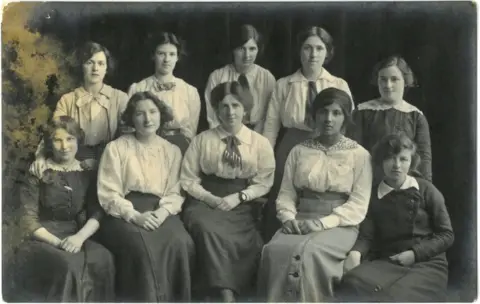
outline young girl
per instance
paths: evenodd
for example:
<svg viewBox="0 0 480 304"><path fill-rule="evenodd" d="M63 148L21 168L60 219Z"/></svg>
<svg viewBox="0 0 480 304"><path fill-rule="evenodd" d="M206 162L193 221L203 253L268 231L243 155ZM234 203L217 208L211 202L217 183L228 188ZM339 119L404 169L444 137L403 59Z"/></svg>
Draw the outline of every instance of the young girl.
<svg viewBox="0 0 480 304"><path fill-rule="evenodd" d="M418 178L415 169L420 159L416 154L416 145L405 134L387 135L376 144L373 154L374 164L383 169L383 180L374 188L366 220L362 223L359 236L344 265L346 273L337 294L343 300L384 302L431 302L441 301L447 286L448 268L445 252L453 244L454 236L443 196L433 184L422 178Z"/></svg>

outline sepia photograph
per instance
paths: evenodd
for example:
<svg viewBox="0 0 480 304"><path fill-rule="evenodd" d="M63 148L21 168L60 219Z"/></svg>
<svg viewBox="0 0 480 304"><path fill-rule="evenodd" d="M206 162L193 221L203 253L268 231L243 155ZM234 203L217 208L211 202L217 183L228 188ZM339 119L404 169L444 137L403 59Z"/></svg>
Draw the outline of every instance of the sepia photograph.
<svg viewBox="0 0 480 304"><path fill-rule="evenodd" d="M477 214L477 4L466 1L423 2L419 1L217 2L46 2L4 2L2 26L2 299L6 302L228 302L475 302L478 296Z"/></svg>

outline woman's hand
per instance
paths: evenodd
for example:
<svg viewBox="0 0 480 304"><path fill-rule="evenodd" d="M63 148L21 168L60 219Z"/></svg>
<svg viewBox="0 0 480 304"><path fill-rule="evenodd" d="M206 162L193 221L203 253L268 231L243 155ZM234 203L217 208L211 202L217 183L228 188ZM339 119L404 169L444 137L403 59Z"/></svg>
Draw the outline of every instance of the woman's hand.
<svg viewBox="0 0 480 304"><path fill-rule="evenodd" d="M84 238L76 234L73 235L65 238L60 242L59 247L64 250L71 253L78 253L81 249L85 240Z"/></svg>
<svg viewBox="0 0 480 304"><path fill-rule="evenodd" d="M285 234L298 234L298 235L302 234L302 233L299 227L298 221L294 219L295 220L291 220L287 221L283 224L282 232Z"/></svg>
<svg viewBox="0 0 480 304"><path fill-rule="evenodd" d="M344 262L344 273L346 273L351 270L360 265L361 261L361 253L358 251L350 251L347 257Z"/></svg>
<svg viewBox="0 0 480 304"><path fill-rule="evenodd" d="M145 229L145 230L152 231L158 228L164 222L157 218L157 217L153 211L148 211L150 212L141 213L136 215L132 218L132 222L138 226Z"/></svg>
<svg viewBox="0 0 480 304"><path fill-rule="evenodd" d="M81 167L86 170L96 170L98 166L98 161L92 158L90 159L86 159L81 162Z"/></svg>
<svg viewBox="0 0 480 304"><path fill-rule="evenodd" d="M217 208L224 211L229 211L233 209L240 204L240 199L238 193L234 193L227 196L223 197Z"/></svg>
<svg viewBox="0 0 480 304"><path fill-rule="evenodd" d="M323 226L321 222L317 220L300 220L302 221L298 221L298 227L299 227L302 234L308 234L314 232L322 231L323 230Z"/></svg>
<svg viewBox="0 0 480 304"><path fill-rule="evenodd" d="M395 255L389 257L391 261L391 262L404 266L409 266L415 263L415 255L413 251L412 250L408 250Z"/></svg>

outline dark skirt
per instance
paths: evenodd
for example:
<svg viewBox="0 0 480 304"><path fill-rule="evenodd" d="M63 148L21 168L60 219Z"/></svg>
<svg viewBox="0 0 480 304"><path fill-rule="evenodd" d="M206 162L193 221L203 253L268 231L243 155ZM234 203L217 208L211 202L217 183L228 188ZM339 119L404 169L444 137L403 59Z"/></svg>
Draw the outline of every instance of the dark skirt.
<svg viewBox="0 0 480 304"><path fill-rule="evenodd" d="M110 252L100 244L87 240L83 245L82 250L75 254L67 252L40 241L27 241L18 248L15 257L15 265L13 301L18 302L111 302L115 300L114 291L114 282L115 276L114 259Z"/></svg>
<svg viewBox="0 0 480 304"><path fill-rule="evenodd" d="M366 261L344 275L343 279L337 291L337 296L340 301L369 302L440 302L445 301L448 276L448 265L445 254L441 254L428 261L416 263L409 267L394 264L387 260L380 260Z"/></svg>
<svg viewBox="0 0 480 304"><path fill-rule="evenodd" d="M191 282L190 278L194 252L194 244L184 227L179 216L169 216L159 228L153 231L148 231L124 220L108 216L103 220L100 232L102 241L105 245L115 255L117 301L128 302L189 302L191 298ZM133 192L125 196L139 212L153 211L158 207L159 197L151 194Z"/></svg>
<svg viewBox="0 0 480 304"><path fill-rule="evenodd" d="M185 224L195 243L196 249L198 266L194 280L195 291L199 293L208 293L210 289L215 288L230 289L241 295L253 290L261 250L263 243L256 225L254 214L255 210L255 202L244 203L229 211L224 211L217 209L213 209L204 203L189 196L186 203L183 214ZM247 186L247 181L238 179L233 180L225 179L214 176L207 176L202 179L202 186L213 194L221 197L244 190Z"/></svg>
<svg viewBox="0 0 480 304"><path fill-rule="evenodd" d="M312 132L293 128L287 129L279 144L276 146L275 153L276 165L273 185L268 196L268 201L264 209L264 217L265 225L263 233L264 241L267 243L281 226L280 222L276 216L276 201L282 182L284 171L285 163L289 154L293 147L307 139L311 136Z"/></svg>

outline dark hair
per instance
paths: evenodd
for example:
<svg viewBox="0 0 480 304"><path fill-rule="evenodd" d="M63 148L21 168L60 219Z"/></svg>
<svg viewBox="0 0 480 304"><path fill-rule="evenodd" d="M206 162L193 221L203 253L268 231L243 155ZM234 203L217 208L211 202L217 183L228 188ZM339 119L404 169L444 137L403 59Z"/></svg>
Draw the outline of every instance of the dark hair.
<svg viewBox="0 0 480 304"><path fill-rule="evenodd" d="M58 116L60 117L51 118L49 122L42 127L42 131L44 140L44 153L46 158L49 158L53 156L53 143L52 138L56 130L60 129L64 129L68 133L75 137L78 145L82 144L84 139L84 131L80 127L80 126L72 117L68 116Z"/></svg>
<svg viewBox="0 0 480 304"><path fill-rule="evenodd" d="M417 87L415 75L407 63L402 57L395 55L382 60L375 65L373 71L371 83L377 86L378 82L378 77L379 71L385 68L396 66L401 72L403 76L405 84L405 87Z"/></svg>
<svg viewBox="0 0 480 304"><path fill-rule="evenodd" d="M231 82L225 82L218 85L212 90L211 95L211 103L213 108L217 111L220 104L223 99L229 94L234 95L237 100L242 104L244 108L246 113L249 114L253 107L253 97L249 89L244 87L237 81Z"/></svg>
<svg viewBox="0 0 480 304"><path fill-rule="evenodd" d="M112 75L116 67L116 63L109 50L104 46L98 43L91 41L85 43L82 47L75 52L76 61L77 63L77 67L79 70L79 75L83 76L83 64L87 62L94 54L101 52L105 54L107 62L107 67L106 76Z"/></svg>
<svg viewBox="0 0 480 304"><path fill-rule="evenodd" d="M315 98L312 105L312 110L311 114L314 120L316 119L316 115L319 110L328 106L335 103L339 105L343 112L345 119L342 128L344 133L349 126L353 125L352 116L352 101L350 96L344 91L334 87L330 87L321 91Z"/></svg>
<svg viewBox="0 0 480 304"><path fill-rule="evenodd" d="M258 49L259 56L263 51L263 40L261 35L254 26L249 24L245 24L240 26L233 29L230 34L230 50L232 51L242 46L251 39L252 39L256 42Z"/></svg>
<svg viewBox="0 0 480 304"><path fill-rule="evenodd" d="M411 165L409 170L409 174L413 176L421 177L422 176L417 169L421 161L420 157L417 152L417 147L415 143L403 132L396 133L387 135L382 138L373 146L372 153L373 164L378 168L382 168L381 172L383 172L383 162L387 159L391 157L400 153L404 149L408 150L412 152L412 158Z"/></svg>
<svg viewBox="0 0 480 304"><path fill-rule="evenodd" d="M170 32L161 32L157 34L153 34L149 35L150 47L152 56L154 55L158 46L166 44L170 44L174 45L177 49L177 54L180 61L181 57L186 56L185 47L185 42L174 34Z"/></svg>
<svg viewBox="0 0 480 304"><path fill-rule="evenodd" d="M333 58L334 54L334 50L333 39L331 35L323 28L316 26L311 26L299 32L297 36L297 44L298 50L301 50L303 44L308 38L312 36L316 36L320 38L326 47L327 55L326 53L325 64L326 64Z"/></svg>
<svg viewBox="0 0 480 304"><path fill-rule="evenodd" d="M133 117L135 111L137 106L138 102L144 100L150 100L156 105L160 112L161 118L161 125L158 132L161 132L166 124L174 119L172 112L169 106L152 93L147 91L143 92L138 92L132 95L129 100L126 109L122 115L122 119L125 124L129 127L134 128Z"/></svg>

